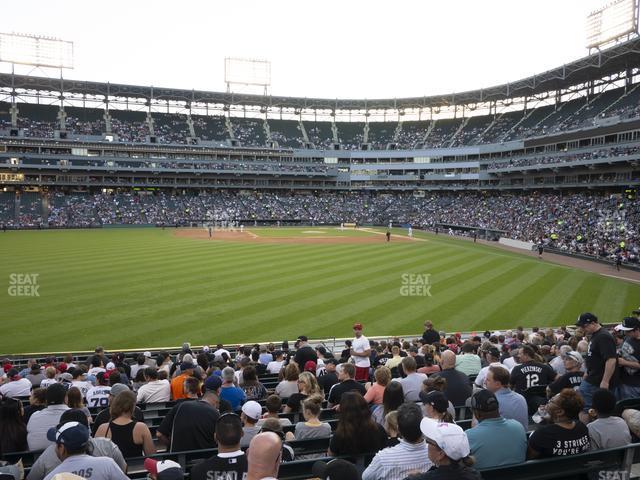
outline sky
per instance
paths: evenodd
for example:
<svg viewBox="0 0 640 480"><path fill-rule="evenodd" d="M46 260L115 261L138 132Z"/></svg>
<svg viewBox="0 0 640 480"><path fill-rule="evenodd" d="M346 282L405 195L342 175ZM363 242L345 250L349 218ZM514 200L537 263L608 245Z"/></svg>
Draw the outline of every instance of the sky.
<svg viewBox="0 0 640 480"><path fill-rule="evenodd" d="M180 1L112 0L108 2L21 0L20 7L0 17L0 32L47 35L74 41L74 70L64 70L65 78L106 82L218 91L226 90L224 79L224 57L259 58L271 61L271 95L332 98L394 98L452 93L486 87L513 81L560 66L586 55L586 16L605 4L605 0L365 0L238 0ZM235 91L254 94L262 90L236 86ZM60 73L37 69L33 74L55 76ZM16 72L29 73L32 69L19 66ZM9 71L6 63L0 70Z"/></svg>

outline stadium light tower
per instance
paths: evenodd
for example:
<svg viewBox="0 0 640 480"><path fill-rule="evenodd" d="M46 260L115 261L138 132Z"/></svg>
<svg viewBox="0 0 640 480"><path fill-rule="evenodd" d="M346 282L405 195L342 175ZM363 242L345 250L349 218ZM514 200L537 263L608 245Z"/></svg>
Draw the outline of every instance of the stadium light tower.
<svg viewBox="0 0 640 480"><path fill-rule="evenodd" d="M603 7L590 13L587 18L586 29L586 35L587 47L591 53L592 48L598 50L619 41L629 40L638 35L638 0L614 0Z"/></svg>
<svg viewBox="0 0 640 480"><path fill-rule="evenodd" d="M271 62L264 59L254 59L231 57L225 57L225 82L227 86L227 93L231 93L233 85L261 87L265 96L268 96L268 90L271 85Z"/></svg>
<svg viewBox="0 0 640 480"><path fill-rule="evenodd" d="M63 131L65 116L63 106L64 98L63 69L73 69L74 64L73 59L74 46L73 42L56 38L30 34L0 33L0 63L10 63L12 76L11 94L12 102L11 112L12 134L17 134L17 113L15 83L15 65L24 65L36 68L52 68L60 70L60 110L59 119Z"/></svg>

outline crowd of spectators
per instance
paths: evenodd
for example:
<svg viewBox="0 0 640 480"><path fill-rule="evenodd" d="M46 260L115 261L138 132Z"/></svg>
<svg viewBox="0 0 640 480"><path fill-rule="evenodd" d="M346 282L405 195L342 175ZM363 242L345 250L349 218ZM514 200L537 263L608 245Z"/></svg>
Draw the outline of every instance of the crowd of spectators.
<svg viewBox="0 0 640 480"><path fill-rule="evenodd" d="M487 170L493 170L513 167L543 165L591 160L633 155L637 154L640 150L640 147L634 146L632 147L614 147L581 153L573 154L562 154L535 156L528 156L520 158L515 158L500 162L492 162L487 165Z"/></svg>
<svg viewBox="0 0 640 480"><path fill-rule="evenodd" d="M390 222L396 225L432 230L458 226L471 233L486 229L501 231L503 236L529 242L540 243L568 252L611 258L621 255L623 262L637 263L639 259L640 237L637 227L640 222L640 200L596 192L518 194L514 193L434 192L424 197L416 197L409 193L333 192L309 194L286 192L237 192L221 190L198 194L138 193L67 193L52 191L48 194L49 211L46 221L42 218L41 200L38 193L23 194L18 219L10 215L16 198L6 194L0 196L0 211L6 227L22 226L81 227L121 224L190 225L194 223L235 222L252 226L256 222L289 222L307 224L332 224L349 223L386 225Z"/></svg>
<svg viewBox="0 0 640 480"><path fill-rule="evenodd" d="M353 324L354 338L345 342L345 349L332 351L323 344L312 346L303 334L291 350L286 340L282 345L222 346L193 348L186 342L178 354L145 352L128 357L121 353L107 354L101 346L82 362L71 354L31 360L18 366L11 358L3 359L0 377L0 456L14 452L45 450L29 468L26 480L50 480L54 474L93 468L106 478L125 480L129 460L165 451L174 452L218 448L212 457L191 467L192 479L217 478L232 471L239 475L257 468L277 468L283 462L339 456L370 456L371 460L360 471L351 464L349 479L479 479L478 470L521 464L529 459L570 456L595 450L627 446L640 432L639 410L617 410L617 401L640 397L640 321L637 312L609 331L593 313L583 313L572 327L522 329L467 334L438 332L428 320L421 338L368 340L361 323ZM154 405L166 406L159 425L151 430L146 413ZM302 440L318 441L326 450L299 450ZM19 469L12 465L0 467L0 472L20 479ZM255 455L273 455L266 464ZM321 461L312 467L322 469L328 466ZM28 407L21 406L28 396Z"/></svg>

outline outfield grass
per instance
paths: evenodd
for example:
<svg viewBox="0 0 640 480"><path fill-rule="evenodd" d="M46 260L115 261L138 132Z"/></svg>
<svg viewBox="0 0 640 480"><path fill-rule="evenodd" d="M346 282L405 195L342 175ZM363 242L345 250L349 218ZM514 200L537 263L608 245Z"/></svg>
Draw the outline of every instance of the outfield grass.
<svg viewBox="0 0 640 480"><path fill-rule="evenodd" d="M65 231L14 231L0 234L0 277L3 287L0 297L3 333L0 339L0 353L93 349L98 343L109 349L175 346L187 340L195 344L231 343L291 339L300 334L320 338L351 336L353 321L363 322L367 335L392 335L421 331L424 319L432 319L438 329L452 331L571 324L581 311L593 311L605 322L617 321L638 305L639 285L544 262L518 254L441 236L416 233L426 241L365 244L269 244L213 241L175 237L173 229L106 229ZM8 294L11 273L38 274L39 297L13 297ZM402 274L430 274L431 296L401 296ZM324 228L306 227L299 230L256 230L261 235L301 234L300 230L320 230Z"/></svg>

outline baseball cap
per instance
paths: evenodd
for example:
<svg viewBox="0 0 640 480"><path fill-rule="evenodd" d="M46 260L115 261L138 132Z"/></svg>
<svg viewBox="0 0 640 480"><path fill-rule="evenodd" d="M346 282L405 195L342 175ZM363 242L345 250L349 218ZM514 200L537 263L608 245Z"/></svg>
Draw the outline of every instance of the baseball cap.
<svg viewBox="0 0 640 480"><path fill-rule="evenodd" d="M242 412L249 418L255 420L259 420L262 415L262 406L257 402L252 400L246 402L242 407Z"/></svg>
<svg viewBox="0 0 640 480"><path fill-rule="evenodd" d="M121 393L129 390L128 386L125 385L121 383L117 383L111 387L110 394L111 396L115 397Z"/></svg>
<svg viewBox="0 0 640 480"><path fill-rule="evenodd" d="M63 372L59 377L60 381L64 383L65 382L71 382L73 381L73 377L70 373L66 372Z"/></svg>
<svg viewBox="0 0 640 480"><path fill-rule="evenodd" d="M336 358L329 358L325 360L324 361L325 365L329 364L338 365L339 362L338 361Z"/></svg>
<svg viewBox="0 0 640 480"><path fill-rule="evenodd" d="M425 405L428 404L432 406L435 410L439 412L443 412L447 411L449 404L448 400L446 396L443 392L437 391L433 391L429 392L421 391L419 395L420 399Z"/></svg>
<svg viewBox="0 0 640 480"><path fill-rule="evenodd" d="M149 351L145 351L144 353L143 351L143 356L149 358L152 356L151 352Z"/></svg>
<svg viewBox="0 0 640 480"><path fill-rule="evenodd" d="M355 466L351 463L342 459L334 459L327 463L320 461L315 462L312 467L312 475L323 480L359 480L360 476Z"/></svg>
<svg viewBox="0 0 640 480"><path fill-rule="evenodd" d="M180 480L184 478L184 473L181 467L177 462L170 460L163 460L159 461L148 457L144 462L144 467L148 472L157 476L158 480Z"/></svg>
<svg viewBox="0 0 640 480"><path fill-rule="evenodd" d="M581 354L579 352L575 351L571 351L566 353L566 354L562 356L564 359L568 358L573 360L580 364L584 363L583 362L583 358Z"/></svg>
<svg viewBox="0 0 640 480"><path fill-rule="evenodd" d="M363 328L362 324L360 323L356 323L353 325L353 329L356 330L362 330Z"/></svg>
<svg viewBox="0 0 640 480"><path fill-rule="evenodd" d="M214 391L221 387L222 383L220 376L212 375L207 378L204 383L204 389L210 391Z"/></svg>
<svg viewBox="0 0 640 480"><path fill-rule="evenodd" d="M304 364L304 368L303 371L306 371L314 374L315 375L317 365L316 364L316 363L311 360L309 360Z"/></svg>
<svg viewBox="0 0 640 480"><path fill-rule="evenodd" d="M53 476L51 480L82 480L84 477L79 476L70 472L62 472Z"/></svg>
<svg viewBox="0 0 640 480"><path fill-rule="evenodd" d="M423 418L420 424L420 428L427 441L436 445L452 460L457 461L469 455L470 449L467 437L461 427L455 424L436 421L428 418Z"/></svg>
<svg viewBox="0 0 640 480"><path fill-rule="evenodd" d="M106 370L109 371L117 369L114 362L108 362L105 367Z"/></svg>
<svg viewBox="0 0 640 480"><path fill-rule="evenodd" d="M635 317L625 317L621 324L617 325L615 328L616 331L631 331L640 328L640 320Z"/></svg>
<svg viewBox="0 0 640 480"><path fill-rule="evenodd" d="M58 371L63 373L67 371L68 367L68 365L64 362L59 362L56 367Z"/></svg>
<svg viewBox="0 0 640 480"><path fill-rule="evenodd" d="M574 325L582 327L588 324L598 322L598 321L597 317L593 314L588 312L581 314Z"/></svg>
<svg viewBox="0 0 640 480"><path fill-rule="evenodd" d="M87 445L90 437L88 428L79 422L68 422L58 427L51 427L47 433L47 439L52 442L65 445L66 448L70 450L79 450Z"/></svg>
<svg viewBox="0 0 640 480"><path fill-rule="evenodd" d="M301 335L297 337L297 340L301 341L306 342L308 341L308 337L303 335Z"/></svg>
<svg viewBox="0 0 640 480"><path fill-rule="evenodd" d="M11 379L12 380L17 380L21 378L19 374L19 370L15 368L11 368L10 370L6 372L7 377Z"/></svg>
<svg viewBox="0 0 640 480"><path fill-rule="evenodd" d="M471 399L471 408L477 410L485 412L491 412L499 410L499 405L496 397L494 393L488 390L482 389L484 390L480 390L473 395Z"/></svg>
<svg viewBox="0 0 640 480"><path fill-rule="evenodd" d="M181 372L184 372L185 370L194 369L195 367L195 366L192 362L188 361L184 361L180 364L180 368Z"/></svg>
<svg viewBox="0 0 640 480"><path fill-rule="evenodd" d="M211 352L210 351L210 347L206 345L202 347L202 352L207 353Z"/></svg>
<svg viewBox="0 0 640 480"><path fill-rule="evenodd" d="M318 351L322 356L326 355L327 351L325 347L321 345L316 347L316 351Z"/></svg>

